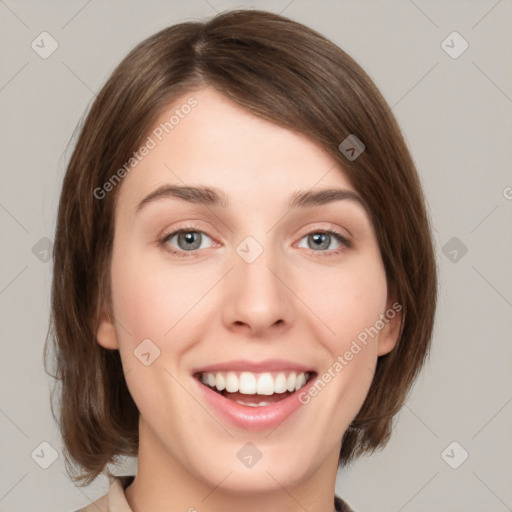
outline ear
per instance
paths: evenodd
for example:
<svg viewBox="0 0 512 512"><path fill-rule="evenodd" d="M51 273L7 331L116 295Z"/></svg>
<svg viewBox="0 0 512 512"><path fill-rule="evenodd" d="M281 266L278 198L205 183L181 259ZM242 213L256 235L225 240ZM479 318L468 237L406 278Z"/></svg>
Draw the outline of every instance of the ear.
<svg viewBox="0 0 512 512"><path fill-rule="evenodd" d="M402 317L402 306L399 302L389 299L386 310L381 318L384 325L379 334L378 343L378 356L384 355L392 351L398 342L399 340L400 328Z"/></svg>
<svg viewBox="0 0 512 512"><path fill-rule="evenodd" d="M102 346L107 349L112 349L110 350L118 349L119 345L115 328L114 322L110 317L107 312L102 312L99 319L96 335L97 342Z"/></svg>

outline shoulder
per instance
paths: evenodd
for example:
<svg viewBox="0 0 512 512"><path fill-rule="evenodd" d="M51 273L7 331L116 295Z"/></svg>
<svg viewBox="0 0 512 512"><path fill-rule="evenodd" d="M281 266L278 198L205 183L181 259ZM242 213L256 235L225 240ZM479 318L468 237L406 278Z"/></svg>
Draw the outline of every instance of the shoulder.
<svg viewBox="0 0 512 512"><path fill-rule="evenodd" d="M335 507L336 511L343 512L354 512L354 510L343 500L339 497L335 495Z"/></svg>
<svg viewBox="0 0 512 512"><path fill-rule="evenodd" d="M94 502L87 506L78 510L72 512L109 512L108 501L108 493Z"/></svg>
<svg viewBox="0 0 512 512"><path fill-rule="evenodd" d="M87 506L73 512L96 512L131 511L125 497L124 492L126 488L134 479L134 475L128 476L118 476L111 480L107 494L92 502Z"/></svg>

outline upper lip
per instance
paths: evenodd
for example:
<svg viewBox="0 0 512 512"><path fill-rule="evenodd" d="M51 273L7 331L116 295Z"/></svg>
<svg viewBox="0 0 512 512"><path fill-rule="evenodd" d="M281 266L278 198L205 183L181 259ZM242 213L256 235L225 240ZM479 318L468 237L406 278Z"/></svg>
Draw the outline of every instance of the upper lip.
<svg viewBox="0 0 512 512"><path fill-rule="evenodd" d="M245 371L254 373L278 371L315 372L312 368L296 362L282 359L268 359L260 361L238 360L232 360L200 367L192 370L192 374L203 373L212 373L218 371Z"/></svg>

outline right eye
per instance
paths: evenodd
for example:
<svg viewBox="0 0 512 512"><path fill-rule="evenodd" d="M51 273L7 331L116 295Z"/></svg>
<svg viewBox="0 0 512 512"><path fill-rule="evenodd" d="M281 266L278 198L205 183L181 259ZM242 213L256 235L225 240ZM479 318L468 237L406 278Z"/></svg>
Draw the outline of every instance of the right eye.
<svg viewBox="0 0 512 512"><path fill-rule="evenodd" d="M197 256L196 251L206 248L203 242L207 243L206 239L212 240L206 233L194 227L187 227L176 230L163 236L159 244L166 250L179 257L193 257ZM173 241L176 245L172 245Z"/></svg>

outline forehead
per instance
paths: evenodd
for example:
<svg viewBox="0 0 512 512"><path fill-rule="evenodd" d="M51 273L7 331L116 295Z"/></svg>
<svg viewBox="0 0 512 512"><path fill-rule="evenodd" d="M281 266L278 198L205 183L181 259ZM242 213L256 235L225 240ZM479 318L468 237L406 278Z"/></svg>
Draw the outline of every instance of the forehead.
<svg viewBox="0 0 512 512"><path fill-rule="evenodd" d="M213 89L208 88L187 93L175 100L160 114L144 140L149 149L123 180L120 200L134 203L152 190L164 184L189 185L211 185L226 191L227 196L244 197L243 201L253 200L256 204L286 194L288 200L291 190L333 186L355 191L339 164L317 143L303 134L282 127L256 116Z"/></svg>

